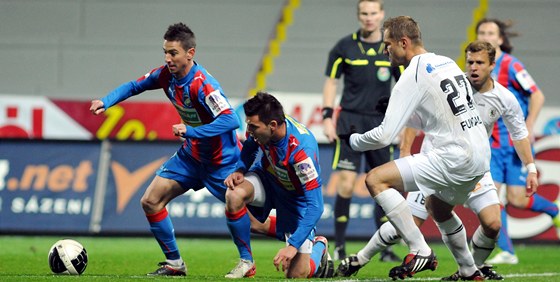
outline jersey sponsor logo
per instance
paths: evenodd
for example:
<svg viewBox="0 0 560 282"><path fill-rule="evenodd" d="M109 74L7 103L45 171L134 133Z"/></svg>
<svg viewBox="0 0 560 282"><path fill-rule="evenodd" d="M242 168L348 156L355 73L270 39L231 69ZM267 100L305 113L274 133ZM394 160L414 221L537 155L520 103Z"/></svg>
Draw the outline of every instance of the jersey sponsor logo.
<svg viewBox="0 0 560 282"><path fill-rule="evenodd" d="M212 112L214 116L216 116L221 113L221 112L230 108L230 106L224 96L222 96L219 90L215 90L209 94L205 97L205 101L208 106Z"/></svg>
<svg viewBox="0 0 560 282"><path fill-rule="evenodd" d="M285 169L280 161L279 162L278 164L275 164L271 155L269 150L265 150L264 154L265 156L268 160L270 164L270 165L267 170L273 175L277 177L276 178L285 189L291 191L295 190L295 188L291 182L290 180L288 171Z"/></svg>
<svg viewBox="0 0 560 282"><path fill-rule="evenodd" d="M282 167L280 167L276 165L272 165L267 168L268 172L275 176L276 176L277 181L280 183L283 188L290 191L294 191L295 187L294 186L290 180L289 175L287 170Z"/></svg>
<svg viewBox="0 0 560 282"><path fill-rule="evenodd" d="M318 173L310 157L309 157L304 160L295 164L294 167L297 175L300 180L301 183L306 183L315 179L318 177Z"/></svg>
<svg viewBox="0 0 560 282"><path fill-rule="evenodd" d="M426 71L429 73L431 73L437 69L438 68L449 65L450 64L455 63L452 61L447 61L440 64L436 64L438 65L432 66L432 65L428 63L426 67Z"/></svg>
<svg viewBox="0 0 560 282"><path fill-rule="evenodd" d="M535 83L533 79L529 73L528 73L525 69L517 73L516 74L516 78L517 80L524 90L529 91L534 85L535 87Z"/></svg>
<svg viewBox="0 0 560 282"><path fill-rule="evenodd" d="M380 67L377 72L377 76L380 81L384 82L390 79L391 75L391 73L388 68L384 67Z"/></svg>
<svg viewBox="0 0 560 282"><path fill-rule="evenodd" d="M197 126L202 125L202 122L198 114L195 109L191 108L183 108L176 105L175 106L182 120L187 124L191 126Z"/></svg>

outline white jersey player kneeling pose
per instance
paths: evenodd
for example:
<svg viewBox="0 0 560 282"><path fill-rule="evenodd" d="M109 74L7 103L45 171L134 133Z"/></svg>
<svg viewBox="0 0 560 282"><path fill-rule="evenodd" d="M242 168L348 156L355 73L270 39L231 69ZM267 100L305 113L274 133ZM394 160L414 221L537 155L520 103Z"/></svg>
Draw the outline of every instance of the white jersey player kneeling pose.
<svg viewBox="0 0 560 282"><path fill-rule="evenodd" d="M461 221L453 212L454 206L465 202L470 191L489 169L490 153L487 134L478 112L472 103L471 87L465 75L455 62L449 58L427 52L422 43L420 30L416 22L408 16L400 16L386 20L384 24L384 44L393 66L403 65L407 67L393 88L384 119L381 125L363 134L352 134L348 140L352 148L357 151L374 150L387 146L394 140L407 123L416 125L417 129L422 130L433 145L433 149L427 152L395 160L375 168L368 172L365 182L369 192L386 213L387 217L409 247L409 253L404 259L402 264L391 269L388 275L393 279L410 277L418 272L437 268L437 259L414 222L410 209L406 201L398 191L422 191L426 198L426 206L442 234L453 234L453 238L445 241L459 266L461 276L481 275L468 248L466 234Z"/></svg>
<svg viewBox="0 0 560 282"><path fill-rule="evenodd" d="M476 41L469 44L465 50L467 69L467 76L472 86L477 92L473 95L475 103L485 127L489 133L497 119L502 116L511 136L517 153L529 172L526 182L526 192L529 197L536 191L538 185L536 170L530 146L530 142L522 111L514 95L491 78L491 72L495 65L495 50L491 44L481 41ZM487 172L470 194L465 204L476 213L481 224L475 232L472 239L472 252L475 263L486 279L493 280L501 280L504 278L494 271L491 266L483 264L492 252L501 226L499 200L498 194L490 173ZM372 257L388 246L401 239L391 222L382 225L369 241L367 245L356 254L350 256L340 264L337 270L337 276L349 276L356 273L362 267L369 262ZM410 192L407 197L415 222L419 227L429 216L425 206L425 196L420 192ZM401 144L401 157L409 154L416 130L408 130ZM458 271L449 277L442 278L443 280L454 281L469 278ZM421 151L426 152L433 148L429 138L424 140ZM448 240L449 235L444 235L443 239Z"/></svg>

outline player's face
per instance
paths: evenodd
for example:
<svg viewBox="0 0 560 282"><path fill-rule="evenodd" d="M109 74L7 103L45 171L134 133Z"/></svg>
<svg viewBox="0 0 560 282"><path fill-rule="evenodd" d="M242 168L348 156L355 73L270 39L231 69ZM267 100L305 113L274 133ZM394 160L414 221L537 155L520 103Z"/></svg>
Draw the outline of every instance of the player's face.
<svg viewBox="0 0 560 282"><path fill-rule="evenodd" d="M381 26L381 22L383 21L384 17L384 12L381 8L379 3L364 1L359 4L358 15L358 19L360 23L362 30L370 33L379 30Z"/></svg>
<svg viewBox="0 0 560 282"><path fill-rule="evenodd" d="M165 56L165 61L168 68L171 74L172 74L177 78L182 78L187 75L188 67L192 64L192 60L194 55L194 48L185 51L179 41L169 41L165 40L163 45L163 49Z"/></svg>
<svg viewBox="0 0 560 282"><path fill-rule="evenodd" d="M255 139L255 141L262 145L266 145L271 139L273 132L270 125L266 124L259 119L258 114L253 116L247 116L246 123L247 121L247 130L250 135Z"/></svg>
<svg viewBox="0 0 560 282"><path fill-rule="evenodd" d="M466 58L466 62L467 76L473 87L478 91L485 85L490 82L491 73L496 63L490 63L488 53L488 52L484 50L477 52L467 52Z"/></svg>
<svg viewBox="0 0 560 282"><path fill-rule="evenodd" d="M396 40L388 38L388 30L385 30L384 33L385 54L389 56L391 63L392 66L408 65L408 62L406 62L406 53L400 42Z"/></svg>
<svg viewBox="0 0 560 282"><path fill-rule="evenodd" d="M491 44L494 48L499 49L501 44L503 43L502 38L501 39L499 28L497 24L492 22L488 22L480 25L477 31L477 40L479 40L487 42Z"/></svg>

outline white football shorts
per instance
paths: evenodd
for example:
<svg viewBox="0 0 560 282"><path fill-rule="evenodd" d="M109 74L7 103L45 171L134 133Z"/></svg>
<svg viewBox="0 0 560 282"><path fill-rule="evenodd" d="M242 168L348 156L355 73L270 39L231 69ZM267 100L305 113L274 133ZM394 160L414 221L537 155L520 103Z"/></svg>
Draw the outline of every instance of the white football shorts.
<svg viewBox="0 0 560 282"><path fill-rule="evenodd" d="M470 209L477 215L481 212L480 211L489 206L496 204L500 204L500 202L495 185L490 172L487 172L479 182L475 186L473 190L469 194L469 196L465 203L465 206ZM407 198L407 202L411 210L413 216L426 220L429 216L425 206L425 198L420 191L413 191L408 193Z"/></svg>
<svg viewBox="0 0 560 282"><path fill-rule="evenodd" d="M404 185L404 190L408 192L413 191L420 191L425 196L433 195L445 202L451 205L456 205L465 203L470 193L483 175L475 176L471 176L461 175L457 173L449 173L445 166L432 160L438 157L428 158L428 154L417 154L394 160L400 172Z"/></svg>

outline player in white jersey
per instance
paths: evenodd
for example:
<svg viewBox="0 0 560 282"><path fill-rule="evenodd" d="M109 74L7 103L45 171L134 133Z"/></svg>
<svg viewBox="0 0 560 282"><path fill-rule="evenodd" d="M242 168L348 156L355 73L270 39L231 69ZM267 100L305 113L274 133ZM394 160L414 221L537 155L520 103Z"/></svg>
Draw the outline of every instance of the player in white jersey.
<svg viewBox="0 0 560 282"><path fill-rule="evenodd" d="M375 168L369 172L366 178L366 185L370 193L386 213L389 220L401 235L411 250L401 265L391 269L389 276L395 279L409 277L417 272L428 269L435 269L437 261L433 252L426 243L418 227L414 224L410 209L405 200L398 191L410 191L421 190L426 197L426 205L442 234L448 234L456 231L457 238L446 242L460 268L461 274L466 277L479 274L467 244L466 234L461 221L452 211L454 206L465 202L471 189L489 169L490 153L487 134L480 117L472 102L471 87L465 75L452 59L427 52L423 46L418 25L412 18L405 16L388 19L384 24L384 40L387 52L393 65L405 65L406 69L392 90L385 117L381 125L363 134L352 134L349 139L352 148L359 151L374 150L389 145L406 125L410 124L425 132L427 139L435 146L428 152L402 158Z"/></svg>
<svg viewBox="0 0 560 282"><path fill-rule="evenodd" d="M467 74L468 78L476 92L473 96L476 105L486 129L489 133L497 119L502 117L512 137L516 151L527 168L534 173L529 173L527 180L527 195L534 194L538 185L536 171L534 167L528 131L525 125L523 113L514 95L508 90L492 80L491 73L495 65L495 50L490 43L475 41L468 45L466 49ZM484 261L488 258L495 246L496 239L501 226L499 200L496 188L489 171L487 172L469 196L465 204L478 215L481 224L475 232L472 241L473 254L475 263L487 280L503 280L502 276L497 273L488 265L484 265ZM356 273L362 267L376 254L387 246L396 243L400 238L395 229L390 223L385 223L374 235L365 247L360 250L356 255L352 255L340 264L337 270L337 276L349 276ZM428 213L424 205L425 199L421 192L410 192L406 197L417 225L419 226L427 219ZM410 154L411 145L415 135L415 130L411 130L404 138L401 147L401 156ZM459 280L466 277L457 272L451 276L443 280ZM428 151L433 147L426 140L422 145L422 152Z"/></svg>

